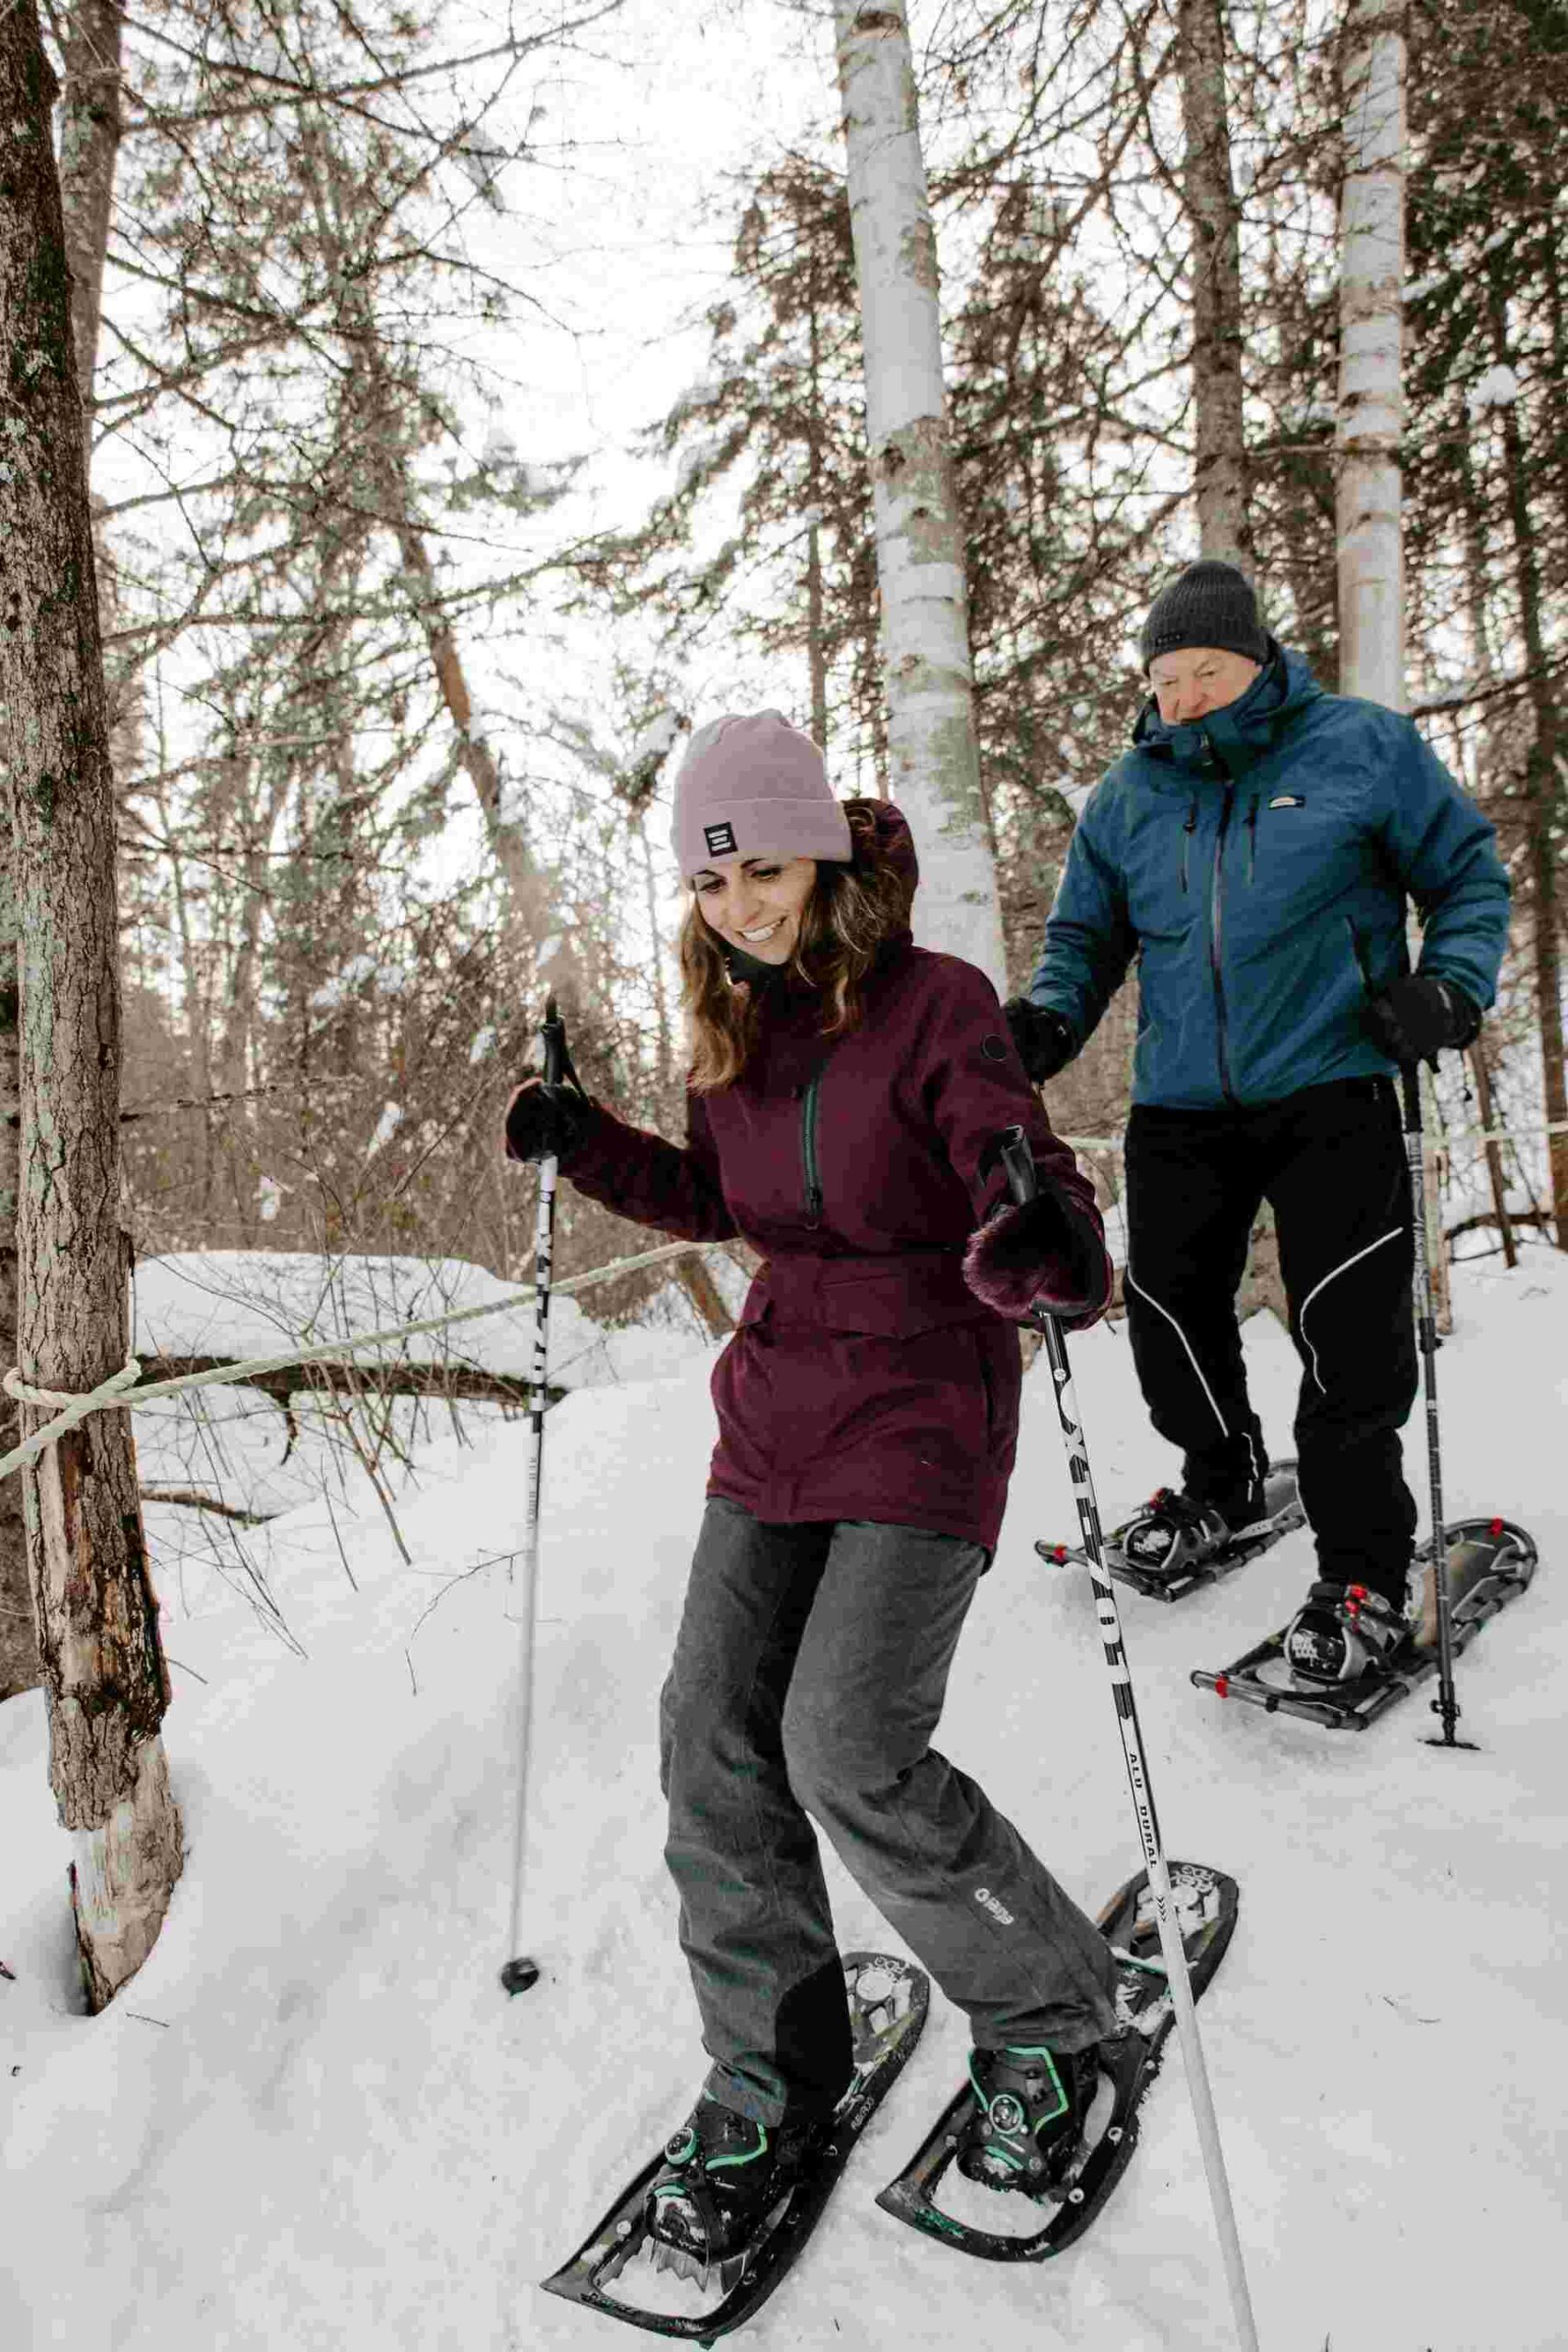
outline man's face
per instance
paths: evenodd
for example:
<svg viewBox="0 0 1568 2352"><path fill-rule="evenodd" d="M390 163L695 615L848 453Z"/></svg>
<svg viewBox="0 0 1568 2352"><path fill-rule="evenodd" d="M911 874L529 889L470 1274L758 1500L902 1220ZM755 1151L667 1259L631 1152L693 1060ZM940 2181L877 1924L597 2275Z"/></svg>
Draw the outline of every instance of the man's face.
<svg viewBox="0 0 1568 2352"><path fill-rule="evenodd" d="M1150 666L1149 676L1162 721L1168 725L1190 724L1238 699L1259 673L1260 663L1231 650L1191 647L1158 656Z"/></svg>

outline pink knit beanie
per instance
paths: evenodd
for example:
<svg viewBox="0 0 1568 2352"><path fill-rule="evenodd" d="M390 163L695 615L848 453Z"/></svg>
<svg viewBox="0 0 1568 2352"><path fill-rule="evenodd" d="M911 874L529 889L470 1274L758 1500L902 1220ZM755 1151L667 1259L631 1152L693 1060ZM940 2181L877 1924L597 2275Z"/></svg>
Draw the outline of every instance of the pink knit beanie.
<svg viewBox="0 0 1568 2352"><path fill-rule="evenodd" d="M829 784L821 753L814 742L773 709L751 715L723 717L694 731L676 779L672 844L682 879L726 858L810 858L850 863L853 850L847 816Z"/></svg>

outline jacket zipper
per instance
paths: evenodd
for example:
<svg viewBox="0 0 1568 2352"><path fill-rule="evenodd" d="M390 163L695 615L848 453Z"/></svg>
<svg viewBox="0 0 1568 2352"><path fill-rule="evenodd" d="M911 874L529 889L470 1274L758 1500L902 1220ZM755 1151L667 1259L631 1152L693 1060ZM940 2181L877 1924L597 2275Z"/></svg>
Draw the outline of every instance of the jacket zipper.
<svg viewBox="0 0 1568 2352"><path fill-rule="evenodd" d="M1189 849L1191 837L1196 828L1198 820L1198 800L1195 793L1183 825L1183 836L1180 868L1180 888L1185 895L1189 890Z"/></svg>
<svg viewBox="0 0 1568 2352"><path fill-rule="evenodd" d="M1211 968L1216 1012L1217 1044L1222 1090L1227 1102L1235 1103L1236 1100L1232 1086L1228 1053L1228 1023L1222 972L1223 915L1223 856L1234 800L1234 783L1226 776L1224 805L1216 834L1211 893ZM1216 765L1222 765L1215 752Z"/></svg>
<svg viewBox="0 0 1568 2352"><path fill-rule="evenodd" d="M803 1092L801 1134L805 1192L806 1224L814 1230L821 1222L822 1196L816 1147L817 1111L822 1074L818 1071L810 1080Z"/></svg>
<svg viewBox="0 0 1568 2352"><path fill-rule="evenodd" d="M1256 863L1257 826L1260 796L1256 793L1252 796L1247 820L1248 831L1248 862L1247 876L1249 887L1255 881Z"/></svg>

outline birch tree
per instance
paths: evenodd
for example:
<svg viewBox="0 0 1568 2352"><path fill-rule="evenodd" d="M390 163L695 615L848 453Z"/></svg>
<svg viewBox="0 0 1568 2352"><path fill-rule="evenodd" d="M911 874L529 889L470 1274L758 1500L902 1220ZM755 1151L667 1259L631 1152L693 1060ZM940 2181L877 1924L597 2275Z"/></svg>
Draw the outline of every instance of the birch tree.
<svg viewBox="0 0 1568 2352"><path fill-rule="evenodd" d="M0 730L14 838L21 1050L18 1258L19 1360L25 1380L51 1390L81 1394L122 1367L129 1346L127 1295L118 1222L120 1026L113 785L62 212L50 133L55 78L42 51L35 0L16 0L0 17L0 345L10 360L0 423ZM51 1787L76 1849L71 1875L80 1956L89 2007L100 2009L142 1962L157 1936L183 1862L183 1839L159 1729L168 1698L127 1416L98 1412L62 1435L23 1472L28 1541L50 1719ZM35 1427L45 1413L29 1405L23 1419Z"/></svg>
<svg viewBox="0 0 1568 2352"><path fill-rule="evenodd" d="M905 9L836 0L839 82L843 101L852 222L863 320L867 430L881 603L892 794L908 814L922 859L922 888L916 914L919 934L977 965L1005 991L1005 957L989 828L982 793L974 716L962 522L958 510L942 386L936 250L919 136L916 93Z"/></svg>
<svg viewBox="0 0 1568 2352"><path fill-rule="evenodd" d="M1192 368L1195 418L1195 489L1202 556L1234 564L1250 576L1254 569L1253 540L1247 488L1243 394L1239 213L1234 184L1226 89L1224 21L1220 0L1179 0L1178 41L1185 151L1184 198L1191 235Z"/></svg>
<svg viewBox="0 0 1568 2352"><path fill-rule="evenodd" d="M1405 43L1402 15L1383 0L1348 0L1343 56L1343 166L1340 213L1340 356L1337 439L1340 690L1403 710L1405 705L1401 442L1404 423L1402 362L1404 260Z"/></svg>

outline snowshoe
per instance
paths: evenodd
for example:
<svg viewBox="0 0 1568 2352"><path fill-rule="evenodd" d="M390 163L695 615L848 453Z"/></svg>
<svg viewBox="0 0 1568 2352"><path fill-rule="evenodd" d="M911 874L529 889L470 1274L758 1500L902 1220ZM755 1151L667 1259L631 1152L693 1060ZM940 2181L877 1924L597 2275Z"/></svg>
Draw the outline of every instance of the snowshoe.
<svg viewBox="0 0 1568 2352"><path fill-rule="evenodd" d="M1314 1684L1352 1685L1394 1663L1407 1643L1408 1630L1404 1613L1382 1597L1361 1585L1319 1581L1313 1584L1306 1602L1295 1614L1286 1631L1283 1654L1294 1676Z"/></svg>
<svg viewBox="0 0 1568 2352"><path fill-rule="evenodd" d="M652 2333L706 2345L747 2322L769 2298L807 2242L850 2156L919 2039L929 2007L929 1981L922 1971L900 1957L857 1951L843 1961L853 2037L854 2075L825 2129L787 2148L788 2133L770 2134L765 2153L756 2146L757 2128L705 2100L663 2151L636 2176L570 2260L542 2283L553 2294Z"/></svg>
<svg viewBox="0 0 1568 2352"><path fill-rule="evenodd" d="M1097 2051L1056 2054L1043 2046L972 2052L968 2069L976 2109L960 2139L954 2163L962 2175L998 2191L1020 2190L1040 2197L1060 2177L1077 2151L1100 2074Z"/></svg>
<svg viewBox="0 0 1568 2352"><path fill-rule="evenodd" d="M1105 1564L1113 1577L1149 1597L1172 1601L1224 1575L1263 1551L1304 1521L1296 1490L1294 1461L1273 1464L1262 1481L1223 1503L1201 1504L1188 1495L1161 1488L1137 1514L1103 1538ZM1034 1549L1053 1565L1088 1562L1084 1547L1040 1541Z"/></svg>
<svg viewBox="0 0 1568 2352"><path fill-rule="evenodd" d="M1359 1675L1348 1679L1312 1680L1287 1655L1286 1643L1296 1622L1269 1634L1219 1671L1195 1669L1190 1678L1196 1687L1264 1709L1306 1718L1332 1729L1361 1730L1437 1671L1438 1659L1431 1544L1421 1544L1411 1564L1415 1591L1400 1639L1385 1650L1381 1663L1367 1663ZM1497 1516L1447 1523L1446 1537L1453 1656L1461 1656L1483 1624L1529 1587L1538 1565L1537 1544L1526 1530ZM1359 1623L1368 1623L1364 1603Z"/></svg>
<svg viewBox="0 0 1568 2352"><path fill-rule="evenodd" d="M1028 2080L1019 2088L978 2068L962 2086L901 2173L876 2199L880 2208L953 2250L987 2260L1035 2263L1055 2256L1080 2237L1100 2213L1133 2155L1145 2099L1156 2078L1174 2021L1154 1898L1145 1871L1121 1887L1098 1919L1117 1967L1116 2007L1124 2030L1070 2062L1057 2056L1054 2068L1073 2109L1071 2129L1033 2143L1043 2162L1039 2175L1029 2173L1029 2111L1051 2127L1049 2071L1035 2052L997 2053L1039 2079L1038 2093ZM1170 1860L1171 1915L1181 1937L1193 1997L1201 1998L1229 1945L1237 1917L1239 1896L1235 1880L1207 1866ZM982 2228L937 2198L952 2168L993 2188L1006 2171L1022 2197L994 2199L950 2188L948 2197L996 2207L1000 2228ZM1009 2127L992 2134L1023 2156L1022 2170L1002 2165L995 2177L963 2164L961 2153L986 2145L979 2130L985 2100L990 2100L993 2123ZM995 2110L1010 2096L1024 2109L1023 2129L1013 2129L1010 2109ZM1026 2221L1021 2233L1006 2234L1010 2202ZM1045 2216L1036 2229L1026 2226L1031 2207ZM1075 2075L1070 2089L1062 2069L1069 2064Z"/></svg>

